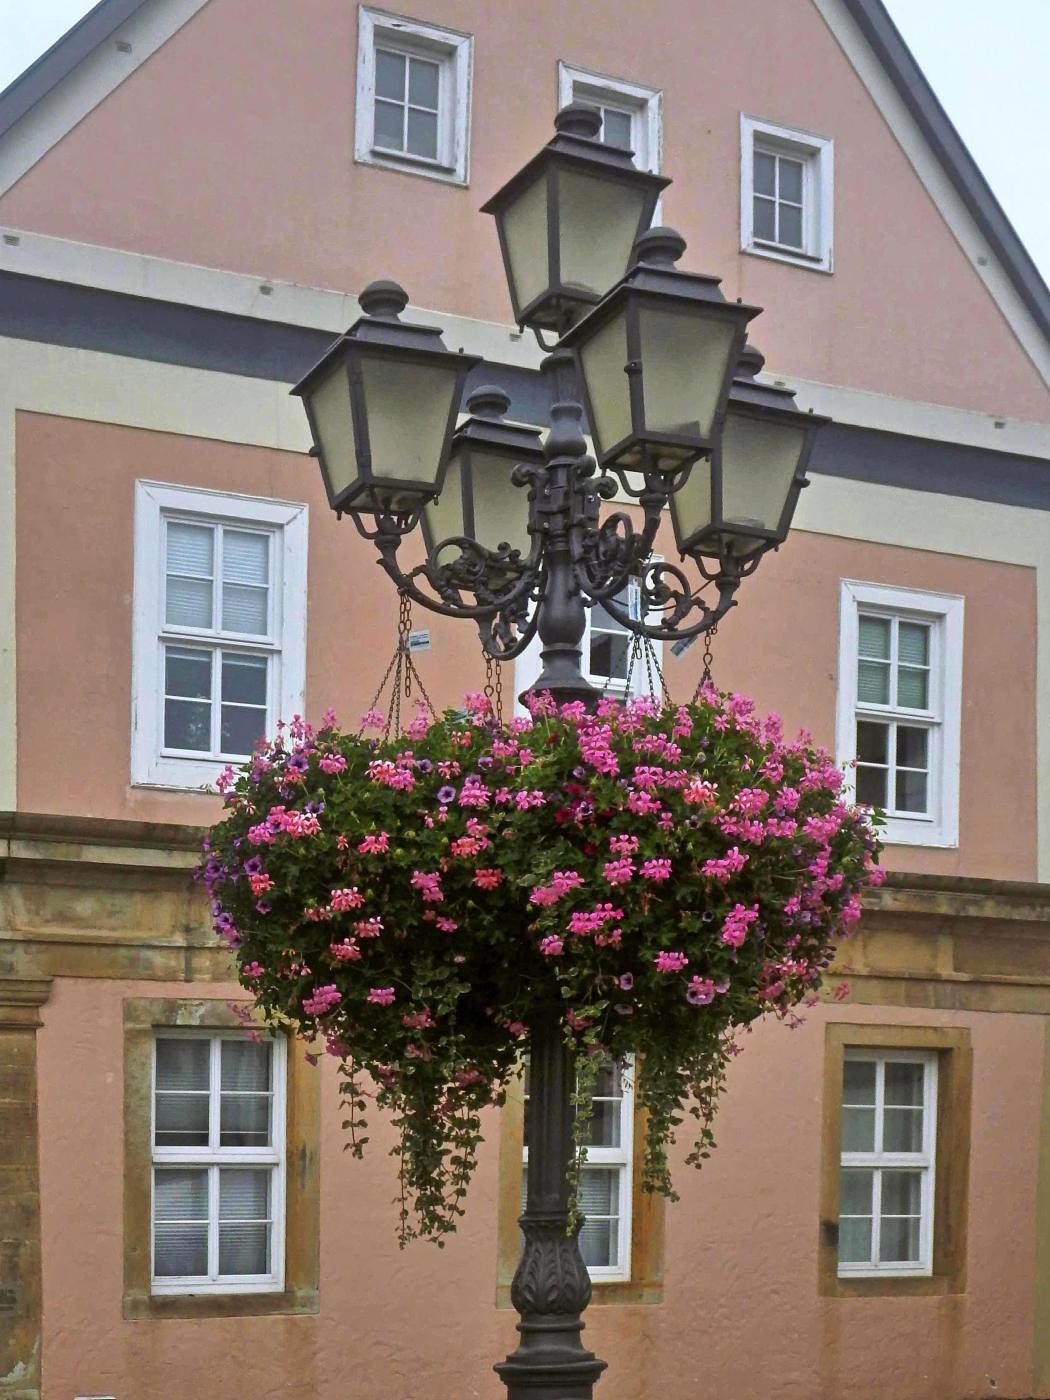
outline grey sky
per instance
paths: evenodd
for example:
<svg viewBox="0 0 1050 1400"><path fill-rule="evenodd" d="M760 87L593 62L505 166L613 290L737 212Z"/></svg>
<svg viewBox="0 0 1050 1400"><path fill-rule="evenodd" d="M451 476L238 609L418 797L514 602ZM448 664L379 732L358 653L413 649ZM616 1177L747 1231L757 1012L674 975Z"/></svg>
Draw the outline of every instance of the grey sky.
<svg viewBox="0 0 1050 1400"><path fill-rule="evenodd" d="M1050 0L885 0L889 11L1046 280L1050 281L1050 146L1044 138L1050 127ZM0 90L92 7L82 0L0 0Z"/></svg>

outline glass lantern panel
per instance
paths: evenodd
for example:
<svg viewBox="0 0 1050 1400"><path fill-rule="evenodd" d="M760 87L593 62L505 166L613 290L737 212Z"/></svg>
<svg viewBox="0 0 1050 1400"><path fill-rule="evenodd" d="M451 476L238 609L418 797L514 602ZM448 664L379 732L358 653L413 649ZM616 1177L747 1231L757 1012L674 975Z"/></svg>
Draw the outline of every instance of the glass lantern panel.
<svg viewBox="0 0 1050 1400"><path fill-rule="evenodd" d="M412 359L400 360L391 355L373 356L362 354L359 361L373 477L381 480L433 485L438 475L459 372L457 365L434 364Z"/></svg>
<svg viewBox="0 0 1050 1400"><path fill-rule="evenodd" d="M647 201L652 198L647 189L615 180L569 170L559 170L557 174L560 257L560 280L563 285L584 289L597 298L602 297L626 273Z"/></svg>
<svg viewBox="0 0 1050 1400"><path fill-rule="evenodd" d="M545 173L541 173L505 210L501 219L510 277L517 307L522 310L550 285L548 241L547 181Z"/></svg>
<svg viewBox="0 0 1050 1400"><path fill-rule="evenodd" d="M734 412L731 407L724 426L721 451L723 504L723 520L730 526L757 526L770 531L777 531L805 444L805 429L783 423L753 418Z"/></svg>
<svg viewBox="0 0 1050 1400"><path fill-rule="evenodd" d="M503 542L520 551L523 557L528 557L530 545L528 529L528 503L526 491L513 485L510 479L512 464L508 458L495 453L471 451L471 480L474 520L474 538L483 546L491 550Z"/></svg>
<svg viewBox="0 0 1050 1400"><path fill-rule="evenodd" d="M692 440L708 443L735 347L736 326L729 317L711 314L701 305L644 305L639 308L639 326L644 402L644 427L648 434L684 435Z"/></svg>
<svg viewBox="0 0 1050 1400"><path fill-rule="evenodd" d="M304 396L312 418L316 444L320 454L320 462L330 495L334 499L360 476L355 448L347 369L344 362L340 362Z"/></svg>
<svg viewBox="0 0 1050 1400"><path fill-rule="evenodd" d="M592 419L591 427L597 452L600 458L630 434L632 429L628 378L625 369L628 360L625 317L622 310L580 347L580 362L589 397Z"/></svg>
<svg viewBox="0 0 1050 1400"><path fill-rule="evenodd" d="M428 539L428 546L432 549L444 540L465 535L465 521L462 488L462 453L457 451L450 459L440 497L430 501L424 506L424 523ZM452 551L444 551L439 562L449 563L454 556Z"/></svg>
<svg viewBox="0 0 1050 1400"><path fill-rule="evenodd" d="M680 547L684 547L689 540L712 523L712 498L711 465L709 460L699 460L692 465L684 483L671 498L671 507L676 536ZM718 553L718 539L712 535L709 539L709 546L700 545L702 552Z"/></svg>

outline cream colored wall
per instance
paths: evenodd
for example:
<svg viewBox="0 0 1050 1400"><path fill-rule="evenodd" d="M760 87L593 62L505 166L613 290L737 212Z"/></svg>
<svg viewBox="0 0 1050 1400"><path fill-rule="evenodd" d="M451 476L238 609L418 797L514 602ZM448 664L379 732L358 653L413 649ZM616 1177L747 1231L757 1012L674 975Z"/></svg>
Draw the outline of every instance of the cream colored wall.
<svg viewBox="0 0 1050 1400"><path fill-rule="evenodd" d="M1041 1018L832 1006L816 1011L800 1031L761 1024L736 1062L718 1120L719 1147L702 1172L675 1171L682 1201L669 1207L663 1305L594 1307L587 1315L587 1341L611 1366L603 1385L623 1400L649 1397L654 1366L667 1400L765 1400L774 1379L779 1393L835 1400L870 1400L875 1377L879 1400L954 1400L986 1394L1031 1395L1037 1134L1043 1052ZM462 1229L443 1252L419 1245L397 1251L389 1128L378 1122L364 1163L343 1152L335 1072L325 1064L322 1103L321 1309L318 1316L181 1321L122 1321L122 998L129 996L186 996L186 985L59 979L44 1010L39 1040L45 1400L84 1394L163 1396L172 1374L195 1400L299 1394L322 1400L385 1400L426 1392L441 1400L496 1394L490 1366L514 1345L513 1313L496 1309L496 1115L487 1118L487 1140ZM963 1296L896 1299L818 1299L816 1264L824 1030L827 1020L971 1027L974 1060L968 1288ZM225 997L237 989L213 984L206 994Z"/></svg>
<svg viewBox="0 0 1050 1400"><path fill-rule="evenodd" d="M523 6L487 6L476 0L430 0L422 19L475 34L471 188L354 164L352 143L356 53L355 8L334 0L307 0L296 7L294 25L282 0L211 0L0 197L0 222L19 228L312 286L353 292L379 274L403 280L415 303L500 322L509 315L493 228L476 207L550 135L558 59L655 85L664 91L664 165L677 181L665 199L665 214L690 240L689 265L722 274L727 293L769 307L756 334L770 361L808 379L1041 421L1049 416L1047 386L1029 356L1048 366L1050 358L999 271L980 266L987 249L879 82L835 0L739 0L732 5L679 1L661 11L661 23L609 0L573 7L546 0ZM739 118L741 112L834 137L836 145L835 273L831 276L739 253Z"/></svg>

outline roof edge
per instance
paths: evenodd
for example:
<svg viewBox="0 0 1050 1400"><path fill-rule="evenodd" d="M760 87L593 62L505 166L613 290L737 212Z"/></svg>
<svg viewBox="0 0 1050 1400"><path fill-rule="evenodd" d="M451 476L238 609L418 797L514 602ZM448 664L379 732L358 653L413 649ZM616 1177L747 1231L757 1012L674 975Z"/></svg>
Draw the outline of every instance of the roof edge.
<svg viewBox="0 0 1050 1400"><path fill-rule="evenodd" d="M34 106L65 78L77 65L142 7L149 0L101 0L97 4L0 93L0 136L12 127Z"/></svg>
<svg viewBox="0 0 1050 1400"><path fill-rule="evenodd" d="M891 17L882 0L840 0L892 82L933 153L942 166L992 252L1001 263L1017 293L1046 340L1050 344L1050 289L932 88Z"/></svg>

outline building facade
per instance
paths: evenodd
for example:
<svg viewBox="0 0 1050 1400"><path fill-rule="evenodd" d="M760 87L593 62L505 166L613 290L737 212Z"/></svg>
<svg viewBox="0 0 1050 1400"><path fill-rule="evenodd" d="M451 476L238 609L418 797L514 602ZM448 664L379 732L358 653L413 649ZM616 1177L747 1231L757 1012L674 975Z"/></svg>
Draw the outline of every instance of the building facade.
<svg viewBox="0 0 1050 1400"><path fill-rule="evenodd" d="M188 872L220 802L205 787L282 715L363 712L395 646L396 598L366 542L328 511L294 383L357 314L357 291L377 276L402 281L416 316L483 361L472 382L501 383L520 422L546 421L538 348L511 324L494 229L476 208L548 138L556 108L577 97L602 109L602 138L673 179L659 214L689 241L682 266L720 274L726 295L767 308L753 330L769 380L797 386L800 405L829 415L789 541L746 581L714 644L714 679L814 732L850 769L859 798L886 807L888 876L802 1029L759 1025L734 1064L712 1159L699 1174L679 1168L675 1205L641 1195L629 1069L607 1075L587 1248L595 1286L586 1339L611 1365L598 1393L612 1397L732 1395L910 1400L1050 1396L1050 295L876 0L708 0L629 15L610 0L572 7L431 0L410 15L319 0L106 0L0 98L0 720L0 1307L0 1398L353 1396L497 1394L491 1363L511 1350L523 1141L521 1093L492 1115L465 1223L445 1250L396 1249L389 1133L378 1123L363 1163L344 1154L337 1071L292 1045L251 1046L229 1004L246 1000ZM436 704L454 703L484 675L472 629L416 613L430 646L416 658ZM592 616L585 644L590 675L614 691L625 688L624 636L609 617ZM688 696L699 677L699 646L662 659L672 694ZM508 702L532 676L528 656L502 682Z"/></svg>

